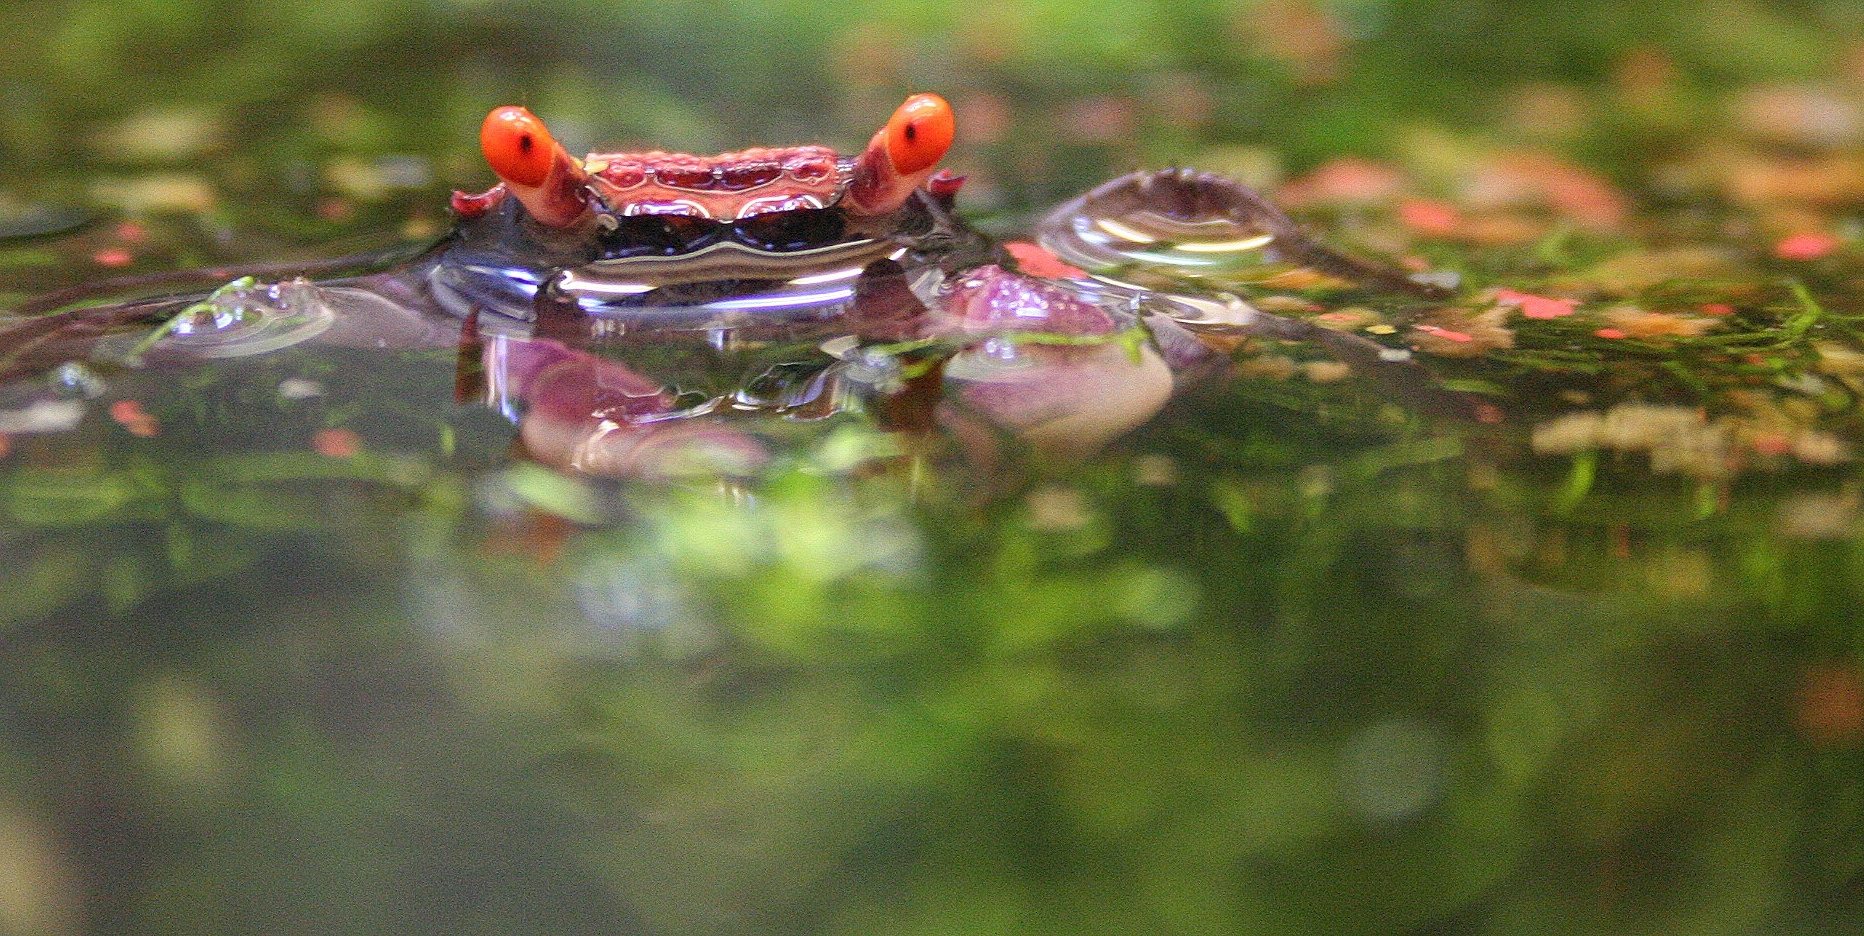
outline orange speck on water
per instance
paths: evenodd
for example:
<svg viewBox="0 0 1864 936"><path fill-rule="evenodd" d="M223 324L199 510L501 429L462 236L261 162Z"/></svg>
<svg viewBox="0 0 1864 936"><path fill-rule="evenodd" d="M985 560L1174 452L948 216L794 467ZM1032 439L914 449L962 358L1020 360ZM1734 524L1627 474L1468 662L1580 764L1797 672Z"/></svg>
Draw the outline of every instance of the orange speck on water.
<svg viewBox="0 0 1864 936"><path fill-rule="evenodd" d="M126 221L119 224L115 230L115 236L120 240L131 243L139 243L147 239L147 230L141 224L131 221Z"/></svg>
<svg viewBox="0 0 1864 936"><path fill-rule="evenodd" d="M1629 558L1631 554L1631 542L1629 526L1624 523L1613 523L1609 529L1611 554L1616 558L1621 559Z"/></svg>
<svg viewBox="0 0 1864 936"><path fill-rule="evenodd" d="M1478 421L1485 424L1501 424L1505 419L1505 414L1499 407L1487 402L1478 402L1475 406L1475 416Z"/></svg>
<svg viewBox="0 0 1864 936"><path fill-rule="evenodd" d="M119 248L108 248L95 252L92 257L93 261L99 265L109 267L121 267L126 266L134 262L134 256L129 251Z"/></svg>
<svg viewBox="0 0 1864 936"><path fill-rule="evenodd" d="M1553 319L1573 314L1577 304L1574 300L1550 298L1508 289L1501 289L1496 292L1496 300L1504 304L1515 305L1521 309L1524 317L1532 319Z"/></svg>
<svg viewBox="0 0 1864 936"><path fill-rule="evenodd" d="M361 448L361 438L353 431L341 428L319 430L312 438L311 445L316 452L329 458L350 458L359 453Z"/></svg>
<svg viewBox="0 0 1864 936"><path fill-rule="evenodd" d="M1539 155L1526 155L1502 160L1496 169L1517 175L1522 186L1529 191L1537 190L1554 210L1590 227L1611 229L1621 226L1629 212L1628 199L1603 178L1562 160Z"/></svg>
<svg viewBox="0 0 1864 936"><path fill-rule="evenodd" d="M1795 699L1794 722L1801 737L1814 744L1826 746L1848 746L1857 743L1864 734L1864 678L1855 665L1844 663L1810 666L1803 672Z"/></svg>
<svg viewBox="0 0 1864 936"><path fill-rule="evenodd" d="M1086 272L1063 261L1050 251L1033 243L1015 241L1004 244L1005 248L1016 260L1021 271L1030 275L1047 278L1070 279L1087 278Z"/></svg>
<svg viewBox="0 0 1864 936"><path fill-rule="evenodd" d="M1351 329L1371 322L1376 323L1376 317L1371 314L1361 311L1335 311L1323 313L1314 316L1313 321L1324 326Z"/></svg>
<svg viewBox="0 0 1864 936"><path fill-rule="evenodd" d="M1725 303L1706 303L1699 306L1699 311L1703 314L1718 317L1732 315L1736 310L1732 305Z"/></svg>
<svg viewBox="0 0 1864 936"><path fill-rule="evenodd" d="M1398 216L1401 223L1419 233L1434 236L1449 236L1458 233L1464 224L1461 214L1455 207L1447 203L1426 199L1410 199L1399 205Z"/></svg>
<svg viewBox="0 0 1864 936"><path fill-rule="evenodd" d="M1780 456L1789 453L1792 449L1792 440L1783 433L1773 432L1755 434L1750 440L1750 445L1758 454L1770 456Z"/></svg>
<svg viewBox="0 0 1864 936"><path fill-rule="evenodd" d="M1839 239L1832 235L1821 232L1804 232L1786 237L1774 244L1774 254L1782 260L1807 261L1823 258L1835 252L1841 245Z"/></svg>
<svg viewBox="0 0 1864 936"><path fill-rule="evenodd" d="M495 525L488 537L482 541L481 551L485 556L498 558L515 557L530 559L539 566L549 566L560 558L577 531L572 522L552 514L542 512L526 511L514 517L508 518Z"/></svg>
<svg viewBox="0 0 1864 936"><path fill-rule="evenodd" d="M0 458L6 457L11 452L11 438L6 434L0 432Z"/></svg>
<svg viewBox="0 0 1864 936"><path fill-rule="evenodd" d="M1627 333L1621 329L1613 328L1601 328L1596 330L1592 333L1597 337L1607 339L1622 339L1628 337Z"/></svg>
<svg viewBox="0 0 1864 936"><path fill-rule="evenodd" d="M109 410L111 418L132 434L144 438L153 437L159 433L160 425L156 418L144 410L139 400L125 399L113 403Z"/></svg>
<svg viewBox="0 0 1864 936"><path fill-rule="evenodd" d="M1361 158L1347 157L1326 163L1281 187L1277 194L1277 202L1284 205L1305 206L1315 204L1370 203L1395 198L1409 185L1406 176L1394 167Z"/></svg>
<svg viewBox="0 0 1864 936"><path fill-rule="evenodd" d="M530 556L540 565L551 565L561 558L567 545L576 532L574 525L567 519L544 512L534 512L528 515L522 542Z"/></svg>
<svg viewBox="0 0 1864 936"><path fill-rule="evenodd" d="M1443 339L1458 343L1469 342L1473 340L1473 336L1463 332L1455 331L1431 325L1418 325L1413 326L1419 330Z"/></svg>

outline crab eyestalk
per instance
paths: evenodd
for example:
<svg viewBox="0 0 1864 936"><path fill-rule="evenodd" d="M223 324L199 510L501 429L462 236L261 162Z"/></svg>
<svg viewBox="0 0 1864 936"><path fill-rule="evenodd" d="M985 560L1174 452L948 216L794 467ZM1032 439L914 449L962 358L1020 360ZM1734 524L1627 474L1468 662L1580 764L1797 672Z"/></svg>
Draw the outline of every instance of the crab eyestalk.
<svg viewBox="0 0 1864 936"><path fill-rule="evenodd" d="M569 228L581 222L591 210L585 188L589 174L550 134L541 120L522 107L508 106L493 110L482 125L481 146L488 163L512 195L516 197L535 220L548 227Z"/></svg>
<svg viewBox="0 0 1864 936"><path fill-rule="evenodd" d="M848 214L860 216L888 214L904 205L914 191L925 184L950 146L955 132L955 120L950 105L940 96L928 93L911 96L896 110L885 127L876 133L862 154L856 159L851 183L842 203Z"/></svg>

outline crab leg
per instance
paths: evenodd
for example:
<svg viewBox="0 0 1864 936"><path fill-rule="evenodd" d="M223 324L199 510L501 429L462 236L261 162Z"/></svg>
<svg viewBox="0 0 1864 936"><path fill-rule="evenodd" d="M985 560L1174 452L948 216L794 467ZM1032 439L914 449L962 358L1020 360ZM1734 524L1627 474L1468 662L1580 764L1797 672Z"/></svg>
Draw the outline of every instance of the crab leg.
<svg viewBox="0 0 1864 936"><path fill-rule="evenodd" d="M938 162L949 148L955 131L955 120L950 105L938 95L926 93L912 96L897 109L886 126L874 135L867 147L855 162L852 181L841 204L851 216L873 216L889 213L901 207L932 176Z"/></svg>
<svg viewBox="0 0 1864 936"><path fill-rule="evenodd" d="M591 210L585 187L590 175L550 134L541 120L522 107L508 106L493 110L482 125L481 142L485 158L509 192L521 202L528 213L541 224L554 228L570 228L584 220Z"/></svg>

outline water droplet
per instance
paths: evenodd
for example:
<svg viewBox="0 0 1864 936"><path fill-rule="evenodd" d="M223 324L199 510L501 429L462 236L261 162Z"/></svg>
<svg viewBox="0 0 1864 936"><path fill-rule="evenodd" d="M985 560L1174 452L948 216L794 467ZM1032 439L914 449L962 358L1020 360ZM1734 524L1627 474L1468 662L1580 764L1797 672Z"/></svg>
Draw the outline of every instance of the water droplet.
<svg viewBox="0 0 1864 936"><path fill-rule="evenodd" d="M842 378L853 383L871 387L881 392L892 392L903 384L900 362L893 356L872 348L853 349L843 360L840 373Z"/></svg>
<svg viewBox="0 0 1864 936"><path fill-rule="evenodd" d="M65 395L73 398L94 399L102 395L107 388L106 382L91 368L79 362L66 362L54 370L51 376L52 384Z"/></svg>
<svg viewBox="0 0 1864 936"><path fill-rule="evenodd" d="M166 333L154 348L164 351L178 351L194 357L217 358L239 357L275 351L313 338L327 330L335 322L335 315L316 286L303 278L263 285L248 277L226 284L204 299L185 308L168 324Z"/></svg>
<svg viewBox="0 0 1864 936"><path fill-rule="evenodd" d="M1127 276L1153 271L1166 275L1198 277L1214 274L1246 279L1266 278L1289 268L1281 255L1278 228L1244 210L1252 203L1240 203L1225 190L1226 182L1163 172L1150 178L1131 177L1122 184L1111 184L1059 207L1043 219L1037 229L1039 243L1066 263L1092 271L1124 270Z"/></svg>

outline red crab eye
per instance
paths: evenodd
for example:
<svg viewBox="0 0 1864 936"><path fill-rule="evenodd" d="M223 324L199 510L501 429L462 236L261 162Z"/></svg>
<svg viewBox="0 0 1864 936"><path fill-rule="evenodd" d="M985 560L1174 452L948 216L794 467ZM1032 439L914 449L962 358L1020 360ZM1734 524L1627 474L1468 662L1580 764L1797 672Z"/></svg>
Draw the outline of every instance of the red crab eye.
<svg viewBox="0 0 1864 936"><path fill-rule="evenodd" d="M904 175L911 175L932 167L943 157L952 142L955 131L955 119L950 105L940 96L928 93L911 96L895 111L886 128L887 153L896 171Z"/></svg>
<svg viewBox="0 0 1864 936"><path fill-rule="evenodd" d="M541 121L523 107L507 106L494 109L482 124L481 139L482 150L489 165L502 180L519 185L533 187L544 183L552 166L557 145Z"/></svg>

